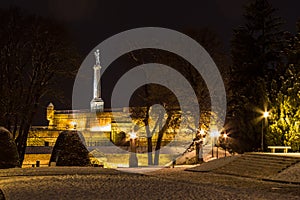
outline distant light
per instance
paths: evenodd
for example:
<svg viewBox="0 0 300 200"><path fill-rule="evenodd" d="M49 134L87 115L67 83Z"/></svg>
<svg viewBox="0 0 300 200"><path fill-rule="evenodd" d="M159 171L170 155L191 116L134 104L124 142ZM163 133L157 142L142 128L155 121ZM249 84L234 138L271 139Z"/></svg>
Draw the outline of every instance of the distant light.
<svg viewBox="0 0 300 200"><path fill-rule="evenodd" d="M73 121L72 120L71 124L74 130L75 128L76 130L77 124L77 123Z"/></svg>
<svg viewBox="0 0 300 200"><path fill-rule="evenodd" d="M225 133L224 132L223 136L225 139L229 136Z"/></svg>
<svg viewBox="0 0 300 200"><path fill-rule="evenodd" d="M263 113L263 117L265 118L269 117L269 111L268 113L267 111Z"/></svg>
<svg viewBox="0 0 300 200"><path fill-rule="evenodd" d="M137 134L135 132L131 132L129 133L130 135L130 139L136 139L137 138Z"/></svg>
<svg viewBox="0 0 300 200"><path fill-rule="evenodd" d="M211 136L214 137L219 137L220 135L219 131L215 130L211 132Z"/></svg>
<svg viewBox="0 0 300 200"><path fill-rule="evenodd" d="M202 135L206 134L205 133L205 132L202 128L200 131L201 136Z"/></svg>
<svg viewBox="0 0 300 200"><path fill-rule="evenodd" d="M72 121L71 124L72 126L76 126L78 124L76 122Z"/></svg>

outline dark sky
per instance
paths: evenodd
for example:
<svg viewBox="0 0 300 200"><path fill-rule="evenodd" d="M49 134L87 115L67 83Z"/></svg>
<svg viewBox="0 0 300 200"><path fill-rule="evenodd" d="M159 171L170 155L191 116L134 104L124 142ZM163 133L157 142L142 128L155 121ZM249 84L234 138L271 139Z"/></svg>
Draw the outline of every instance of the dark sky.
<svg viewBox="0 0 300 200"><path fill-rule="evenodd" d="M99 43L105 39L115 34L128 29L147 26L156 26L180 30L186 28L209 27L213 30L215 30L223 41L226 49L229 49L229 43L232 33L232 28L236 27L241 24L243 20L242 16L243 6L249 0L213 0L169 1L165 0L155 1L138 0L122 1L106 0L108 1L98 0L13 0L9 1L0 1L0 7L4 8L13 5L19 6L29 13L37 14L56 19L67 27L75 43L79 48L82 54L86 54ZM296 0L270 0L271 4L278 9L278 13L286 22L285 29L294 32L296 22L299 17L300 2Z"/></svg>
<svg viewBox="0 0 300 200"><path fill-rule="evenodd" d="M7 8L11 6L18 6L30 14L35 14L44 16L56 20L64 26L68 30L72 40L79 50L83 57L84 57L97 45L109 37L120 32L133 28L151 26L170 28L180 31L189 28L199 28L208 27L216 32L222 41L227 51L229 52L230 42L232 35L232 29L243 23L243 5L250 1L246 0L205 0L171 1L163 0L157 1L135 0L122 0L118 1L110 0L32 0L9 0L4 1L0 1L0 8ZM278 10L277 14L282 17L286 23L284 29L295 33L295 26L296 22L299 18L300 1L294 0L270 0L269 2ZM46 114L43 108L40 112L39 116ZM67 96L71 94L72 89L68 89ZM72 83L68 83L69 87L67 88L72 88ZM61 105L58 109L63 109L65 108ZM43 125L46 120L42 120ZM43 115L40 119L45 117Z"/></svg>

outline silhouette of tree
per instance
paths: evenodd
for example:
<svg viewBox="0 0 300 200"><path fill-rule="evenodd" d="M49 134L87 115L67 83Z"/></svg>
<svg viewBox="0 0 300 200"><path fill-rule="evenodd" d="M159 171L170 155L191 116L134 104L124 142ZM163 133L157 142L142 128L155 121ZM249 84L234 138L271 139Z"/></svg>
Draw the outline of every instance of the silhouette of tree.
<svg viewBox="0 0 300 200"><path fill-rule="evenodd" d="M282 35L281 26L282 22L280 17L275 16L275 9L271 6L267 0L255 0L245 7L245 15L244 13L245 25L235 28L231 46L231 51L233 64L231 70L231 78L228 107L228 117L232 126L234 126L234 133L230 136L237 138L241 144L235 150L242 151L251 151L260 147L260 137L261 127L255 121L259 114L254 111L258 108L264 109L267 99L267 91L270 87L267 83L271 80L275 69L280 62L280 52L282 48Z"/></svg>
<svg viewBox="0 0 300 200"><path fill-rule="evenodd" d="M173 53L155 49L142 49L144 50L135 51L130 53L130 58L135 61L139 65L149 63L160 63L171 67L181 73L190 84L197 96L197 102L193 102L192 98L186 98L185 101L192 105L197 105L202 113L197 113L199 116L191 116L193 119L197 118L201 115L200 121L187 122L189 129L196 134L196 129L203 125L208 128L209 122L209 118L207 114L210 110L210 99L208 91L204 81L201 76L193 66L187 61L173 54ZM149 165L153 163L152 150L152 140L153 130L149 130L150 109L153 104L159 104L163 106L167 112L167 116L165 119L159 115L155 124L154 127L158 129L158 135L159 135L155 149L156 153L154 160L154 164L158 164L158 159L157 150L159 150L161 145L161 140L165 131L169 128L178 126L180 120L188 120L183 118L178 119L176 116L179 108L178 103L174 95L171 94L154 84L148 84L140 88L140 93L135 96L140 96L139 101L144 103L141 104L142 108L136 108L132 110L132 116L136 119L140 118L140 122L145 125L148 141L148 163ZM220 70L222 74L226 79L225 84L228 82L227 69L225 68L229 66L229 59L223 51L223 48L218 37L214 32L207 28L201 29L187 29L182 32L191 37L203 46L213 58ZM167 126L163 126L159 127L163 118L166 122ZM182 96L184 96L184 91L182 91Z"/></svg>
<svg viewBox="0 0 300 200"><path fill-rule="evenodd" d="M1 73L0 78L0 94L1 98L0 105L0 121L2 125L12 132L16 142L21 164L24 158L28 133L34 116L35 116L39 103L42 97L51 92L55 94L52 89L58 77L69 76L74 75L77 59L76 55L67 39L65 30L55 22L38 16L26 15L17 8L12 8L7 11L0 11L0 69Z"/></svg>

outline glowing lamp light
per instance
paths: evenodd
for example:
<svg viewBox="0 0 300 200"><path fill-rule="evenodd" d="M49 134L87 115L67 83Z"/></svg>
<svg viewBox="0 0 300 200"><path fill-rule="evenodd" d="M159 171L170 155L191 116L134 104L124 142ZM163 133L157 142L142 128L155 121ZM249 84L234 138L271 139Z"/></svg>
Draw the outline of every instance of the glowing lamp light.
<svg viewBox="0 0 300 200"><path fill-rule="evenodd" d="M269 117L269 111L268 113L267 111L263 113L263 117L265 118Z"/></svg>
<svg viewBox="0 0 300 200"><path fill-rule="evenodd" d="M74 130L75 128L76 130L77 124L77 123L73 121L70 123Z"/></svg>
<svg viewBox="0 0 300 200"><path fill-rule="evenodd" d="M229 136L225 133L224 132L223 136L225 139Z"/></svg>
<svg viewBox="0 0 300 200"><path fill-rule="evenodd" d="M136 139L137 138L137 134L134 132L129 133L130 135L130 139Z"/></svg>
<svg viewBox="0 0 300 200"><path fill-rule="evenodd" d="M78 124L76 122L72 121L71 124L72 126L76 126Z"/></svg>
<svg viewBox="0 0 300 200"><path fill-rule="evenodd" d="M205 134L205 131L202 129L201 128L200 133L202 136Z"/></svg>
<svg viewBox="0 0 300 200"><path fill-rule="evenodd" d="M264 130L264 122L263 124L264 120L262 120L262 124L261 139L261 150L263 153L264 149L264 132L263 134ZM263 116L266 120L267 122L267 118L269 117L269 112L265 111L263 114Z"/></svg>

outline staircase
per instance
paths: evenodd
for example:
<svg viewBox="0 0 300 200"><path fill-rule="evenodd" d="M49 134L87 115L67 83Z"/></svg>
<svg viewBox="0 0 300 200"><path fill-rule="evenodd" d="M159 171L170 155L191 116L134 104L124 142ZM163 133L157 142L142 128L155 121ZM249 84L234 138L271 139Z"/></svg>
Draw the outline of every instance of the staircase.
<svg viewBox="0 0 300 200"><path fill-rule="evenodd" d="M194 146L192 146L186 150L181 156L177 158L176 163L177 164L188 164L189 161L194 159L196 155L196 149L195 151ZM204 145L203 148L203 158L205 162L211 158L211 145ZM192 160L191 162L193 162Z"/></svg>
<svg viewBox="0 0 300 200"><path fill-rule="evenodd" d="M285 169L299 162L300 162L300 157L294 157L274 155L269 154L253 153L246 153L233 160L227 164L220 167L212 170L212 172L224 174L234 175L246 177L258 178L262 178L279 173Z"/></svg>

